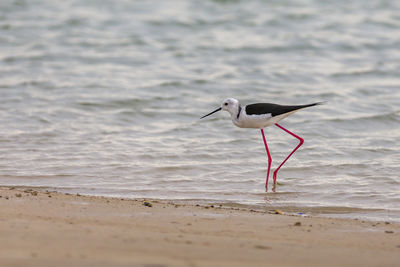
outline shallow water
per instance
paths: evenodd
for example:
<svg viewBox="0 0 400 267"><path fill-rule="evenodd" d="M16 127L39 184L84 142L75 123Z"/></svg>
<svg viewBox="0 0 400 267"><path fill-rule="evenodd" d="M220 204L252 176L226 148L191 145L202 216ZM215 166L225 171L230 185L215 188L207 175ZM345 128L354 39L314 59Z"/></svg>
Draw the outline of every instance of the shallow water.
<svg viewBox="0 0 400 267"><path fill-rule="evenodd" d="M0 185L37 186L65 191L109 196L159 198L240 205L262 208L279 208L293 211L370 219L400 221L400 31L400 3L396 1L336 1L332 3L316 1L92 1L0 1ZM219 113L200 121L199 117L215 109L225 97L235 97L243 103L268 102L287 104L304 104L319 101L328 101L324 105L301 111L280 123L305 139L305 143L279 172L277 193L264 193L267 159L259 130L235 128L226 113ZM265 128L272 155L274 170L296 144L296 140L276 127Z"/></svg>

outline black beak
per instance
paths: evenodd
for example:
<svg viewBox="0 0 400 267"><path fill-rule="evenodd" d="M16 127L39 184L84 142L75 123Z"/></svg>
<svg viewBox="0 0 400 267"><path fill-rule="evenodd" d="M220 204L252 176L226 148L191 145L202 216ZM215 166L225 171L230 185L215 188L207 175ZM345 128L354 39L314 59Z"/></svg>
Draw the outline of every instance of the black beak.
<svg viewBox="0 0 400 267"><path fill-rule="evenodd" d="M208 114L203 116L204 117L199 118L202 119L212 114L221 110L222 108L221 107Z"/></svg>

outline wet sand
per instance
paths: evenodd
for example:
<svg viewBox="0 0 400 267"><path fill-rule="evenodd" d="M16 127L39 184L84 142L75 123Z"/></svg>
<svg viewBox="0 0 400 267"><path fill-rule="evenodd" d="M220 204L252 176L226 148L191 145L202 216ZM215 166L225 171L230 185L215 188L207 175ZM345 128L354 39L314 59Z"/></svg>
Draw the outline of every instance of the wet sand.
<svg viewBox="0 0 400 267"><path fill-rule="evenodd" d="M310 217L290 216L230 208L176 204L165 201L121 200L123 199L70 195L53 192L43 192L21 188L0 188L0 266L183 266L390 266L399 266L400 258L400 225L392 223Z"/></svg>

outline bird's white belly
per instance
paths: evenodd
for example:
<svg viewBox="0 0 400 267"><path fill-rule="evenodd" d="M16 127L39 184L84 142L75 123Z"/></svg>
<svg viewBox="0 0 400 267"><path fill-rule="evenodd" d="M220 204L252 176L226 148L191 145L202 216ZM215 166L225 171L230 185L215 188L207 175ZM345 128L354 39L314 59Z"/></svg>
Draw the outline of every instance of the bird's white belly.
<svg viewBox="0 0 400 267"><path fill-rule="evenodd" d="M263 115L247 115L240 118L239 123L237 126L244 128L263 128L274 124L273 121L273 117L271 117L271 114L267 114Z"/></svg>
<svg viewBox="0 0 400 267"><path fill-rule="evenodd" d="M293 111L291 112L272 117L271 114L254 115L250 115L244 114L238 119L234 120L235 119L232 119L234 124L239 127L242 128L259 128L259 129L274 125L283 119L297 111Z"/></svg>

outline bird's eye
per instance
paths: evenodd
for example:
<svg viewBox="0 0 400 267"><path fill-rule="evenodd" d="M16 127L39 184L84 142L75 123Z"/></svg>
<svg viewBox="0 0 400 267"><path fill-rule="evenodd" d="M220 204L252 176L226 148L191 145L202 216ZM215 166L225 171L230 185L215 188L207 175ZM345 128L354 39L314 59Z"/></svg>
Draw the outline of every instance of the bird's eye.
<svg viewBox="0 0 400 267"><path fill-rule="evenodd" d="M226 106L229 104L227 103L223 104Z"/></svg>

